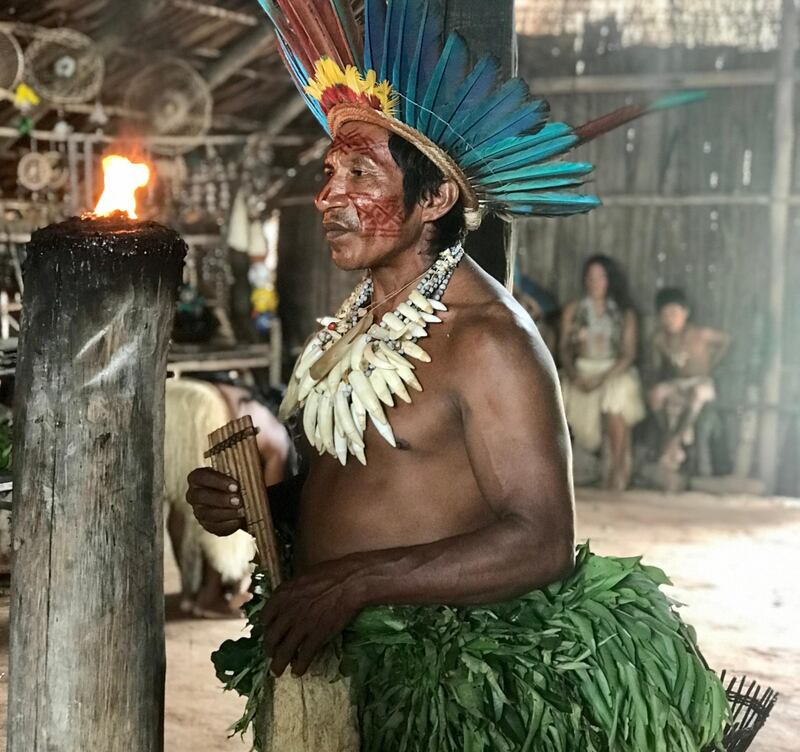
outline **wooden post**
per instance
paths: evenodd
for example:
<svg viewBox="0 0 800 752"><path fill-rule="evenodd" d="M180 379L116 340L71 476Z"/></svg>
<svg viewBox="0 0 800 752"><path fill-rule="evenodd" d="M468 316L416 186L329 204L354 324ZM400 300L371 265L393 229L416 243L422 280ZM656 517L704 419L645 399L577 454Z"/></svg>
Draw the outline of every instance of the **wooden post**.
<svg viewBox="0 0 800 752"><path fill-rule="evenodd" d="M473 56L473 62L483 54L493 55L500 63L503 76L510 77L516 73L517 66L513 0L437 0L444 14L446 35L455 30L465 39ZM478 231L470 233L465 247L472 258L501 283L505 283L508 277L510 237L513 231L510 225L494 217L485 217L481 227Z"/></svg>
<svg viewBox="0 0 800 752"><path fill-rule="evenodd" d="M782 386L785 288L786 282L786 259L791 212L789 200L792 185L793 151L795 135L794 104L795 87L794 74L794 62L798 47L798 10L795 0L783 0L780 42L775 90L774 131L774 155L771 204L770 208L769 285L769 308L772 337L771 358L766 370L763 386L762 401L766 406L761 423L760 456L760 473L767 493L775 493L780 447L780 414L774 407L782 400Z"/></svg>
<svg viewBox="0 0 800 752"><path fill-rule="evenodd" d="M167 349L185 245L176 234L156 224L117 219L76 219L35 232L27 251L23 313L16 374L13 538L8 726L8 752L162 751L165 656L163 624L162 515L164 391Z"/></svg>

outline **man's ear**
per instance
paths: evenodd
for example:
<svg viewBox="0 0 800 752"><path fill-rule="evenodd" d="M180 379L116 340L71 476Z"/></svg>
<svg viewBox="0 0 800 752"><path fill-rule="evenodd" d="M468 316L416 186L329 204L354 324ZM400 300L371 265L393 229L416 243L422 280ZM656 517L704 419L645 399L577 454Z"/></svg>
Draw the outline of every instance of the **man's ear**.
<svg viewBox="0 0 800 752"><path fill-rule="evenodd" d="M459 187L451 180L444 180L436 192L427 197L422 203L422 213L421 217L423 222L434 222L446 215L459 199Z"/></svg>

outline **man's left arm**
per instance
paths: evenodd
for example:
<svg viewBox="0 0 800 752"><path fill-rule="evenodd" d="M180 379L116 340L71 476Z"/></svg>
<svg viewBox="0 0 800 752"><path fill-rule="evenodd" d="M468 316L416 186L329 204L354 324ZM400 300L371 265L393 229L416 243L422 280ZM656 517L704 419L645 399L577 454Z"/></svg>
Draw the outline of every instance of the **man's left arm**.
<svg viewBox="0 0 800 752"><path fill-rule="evenodd" d="M574 513L570 466L570 447L555 368L538 334L512 327L508 335L498 335L486 327L462 333L463 353L455 353L457 390L470 464L484 498L494 512L495 522L474 532L423 545L360 553L315 567L278 588L265 609L266 638L273 657L272 670L280 674L291 661L296 674L304 672L322 645L347 625L362 608L376 604L438 604L465 605L498 602L543 586L569 575L574 563Z"/></svg>

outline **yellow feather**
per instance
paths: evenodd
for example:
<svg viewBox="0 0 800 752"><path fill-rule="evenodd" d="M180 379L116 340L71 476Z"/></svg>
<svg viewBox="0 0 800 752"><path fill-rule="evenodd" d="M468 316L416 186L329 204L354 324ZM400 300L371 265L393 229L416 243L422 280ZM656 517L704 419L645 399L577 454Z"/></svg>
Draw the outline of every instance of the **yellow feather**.
<svg viewBox="0 0 800 752"><path fill-rule="evenodd" d="M323 57L315 63L315 75L304 88L307 94L320 102L327 90L334 87L344 85L359 96L365 95L377 99L383 112L389 116L393 116L399 100L388 81L377 83L377 73L373 70L368 70L365 78L353 65L346 66L344 70L334 61L327 57Z"/></svg>
<svg viewBox="0 0 800 752"><path fill-rule="evenodd" d="M358 71L354 66L348 65L345 70L345 85L356 93L361 93L362 89L362 80Z"/></svg>

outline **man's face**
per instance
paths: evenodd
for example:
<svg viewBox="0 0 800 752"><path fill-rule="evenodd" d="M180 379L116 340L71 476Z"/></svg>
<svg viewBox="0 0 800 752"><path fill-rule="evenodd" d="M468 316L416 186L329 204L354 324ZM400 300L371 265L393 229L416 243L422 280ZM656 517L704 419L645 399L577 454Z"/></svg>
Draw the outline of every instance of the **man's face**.
<svg viewBox="0 0 800 752"><path fill-rule="evenodd" d="M409 213L405 212L403 200L403 176L389 149L389 132L381 127L364 123L353 122L343 125L329 149L324 162L325 182L314 203L323 216L323 223L334 263L341 269L350 270L377 267L420 240L424 227L420 207L413 207Z"/></svg>
<svg viewBox="0 0 800 752"><path fill-rule="evenodd" d="M679 303L669 303L661 308L659 314L659 318L662 328L669 334L679 334L685 327L688 319L689 313L688 309Z"/></svg>

